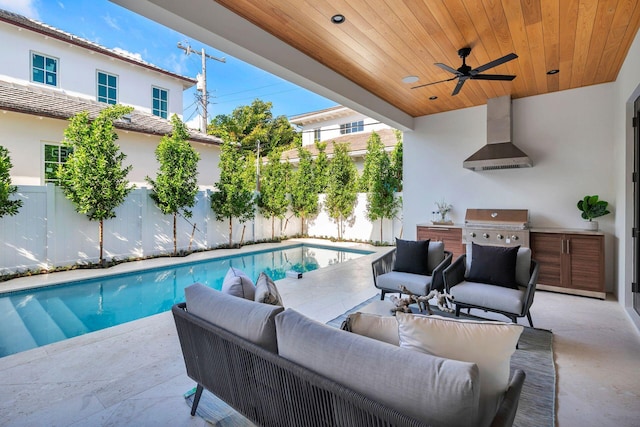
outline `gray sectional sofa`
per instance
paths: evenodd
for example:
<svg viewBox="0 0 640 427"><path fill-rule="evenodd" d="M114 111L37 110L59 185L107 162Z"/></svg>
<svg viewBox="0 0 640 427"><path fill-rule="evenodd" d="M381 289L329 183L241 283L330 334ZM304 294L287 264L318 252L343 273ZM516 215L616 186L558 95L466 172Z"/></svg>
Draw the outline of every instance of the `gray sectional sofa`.
<svg viewBox="0 0 640 427"><path fill-rule="evenodd" d="M259 303L228 295L196 283L185 290L186 302L172 308L188 375L198 384L192 415L204 388L209 390L256 424L268 426L364 426L377 425L400 426L479 426L479 371L475 364L437 357L399 347L325 325L310 319L291 309ZM510 426L513 421L525 373L518 371L512 379L491 426Z"/></svg>

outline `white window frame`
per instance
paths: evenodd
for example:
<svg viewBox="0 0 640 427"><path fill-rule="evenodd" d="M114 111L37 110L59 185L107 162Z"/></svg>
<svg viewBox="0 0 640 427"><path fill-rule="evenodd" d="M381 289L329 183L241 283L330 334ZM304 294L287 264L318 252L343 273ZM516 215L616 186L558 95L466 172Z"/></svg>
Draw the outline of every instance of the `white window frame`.
<svg viewBox="0 0 640 427"><path fill-rule="evenodd" d="M41 162L42 181L43 185L49 182L56 183L59 181L54 178L47 178L47 169L46 171L47 164L55 165L56 169L58 164L62 164L66 161L66 157L63 162L62 157L62 152L61 147L71 151L68 147L66 147L62 144L57 142L47 141L42 141L42 164ZM57 161L47 160L47 147L58 147L57 157ZM51 172L55 173L53 168Z"/></svg>
<svg viewBox="0 0 640 427"><path fill-rule="evenodd" d="M37 84L41 84L50 87L59 87L60 75L60 62L59 58L39 52L35 51L30 51L29 61L30 67L30 81ZM45 81L41 82L34 80L34 55L37 55L43 57L45 62L44 67L42 70L44 74L44 80ZM46 70L46 63L47 59L55 61L55 65L56 69L54 73ZM47 73L51 73L55 75L55 85L47 83Z"/></svg>
<svg viewBox="0 0 640 427"><path fill-rule="evenodd" d="M153 115L160 117L164 119L168 119L169 113L169 90L158 86L152 86L151 93L151 110ZM154 103L156 99L154 95L154 90L158 90L162 92L166 93L166 99L164 102L166 103L164 111L161 108L159 111L160 113L164 112L164 116L161 114L156 114ZM159 101L162 102L161 98Z"/></svg>
<svg viewBox="0 0 640 427"><path fill-rule="evenodd" d="M361 120L357 121L340 124L340 134L348 134L352 133L363 132L364 130L364 120Z"/></svg>
<svg viewBox="0 0 640 427"><path fill-rule="evenodd" d="M110 105L114 105L118 103L119 95L119 77L118 75L101 70L96 70L96 100L99 102L105 103ZM107 91L106 101L100 99L100 89L101 85L99 79L100 81L100 74L104 74L107 78L107 84L102 86L105 86ZM112 104L109 94L109 90L111 87L108 81L109 77L115 77L115 97Z"/></svg>

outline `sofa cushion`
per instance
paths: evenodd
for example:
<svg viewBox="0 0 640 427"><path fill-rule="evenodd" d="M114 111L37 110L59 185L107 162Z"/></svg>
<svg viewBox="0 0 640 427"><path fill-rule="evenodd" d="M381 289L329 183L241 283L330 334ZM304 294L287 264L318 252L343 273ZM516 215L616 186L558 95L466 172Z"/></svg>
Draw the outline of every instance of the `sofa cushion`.
<svg viewBox="0 0 640 427"><path fill-rule="evenodd" d="M467 280L472 282L487 283L499 286L511 288L517 288L516 277L516 261L519 247L484 246L472 243L472 258L471 265Z"/></svg>
<svg viewBox="0 0 640 427"><path fill-rule="evenodd" d="M255 291L255 296L254 300L257 302L274 305L283 306L282 299L276 286L273 280L269 276L262 272L259 276L256 282Z"/></svg>
<svg viewBox="0 0 640 427"><path fill-rule="evenodd" d="M400 286L403 285L410 291L415 294L424 295L429 291L432 281L432 276L428 276L402 272L392 271L381 275L376 278L376 286L379 288L400 292Z"/></svg>
<svg viewBox="0 0 640 427"><path fill-rule="evenodd" d="M277 344L274 317L282 311L284 307L261 304L241 298L226 294L203 285L197 283L185 288L185 293L187 308L189 312L207 321L225 329L264 348L273 352L277 352Z"/></svg>
<svg viewBox="0 0 640 427"><path fill-rule="evenodd" d="M526 287L530 278L531 260L531 249L526 247L520 247L518 251L516 263L516 281L518 285ZM468 277L470 269L472 257L472 245L466 245L466 264L465 277Z"/></svg>
<svg viewBox="0 0 640 427"><path fill-rule="evenodd" d="M430 273L428 266L428 249L430 240L412 241L404 240L396 238L396 256L393 270L403 272L424 275L429 275Z"/></svg>
<svg viewBox="0 0 640 427"><path fill-rule="evenodd" d="M444 260L445 256L444 249L444 242L438 241L439 242L430 241L428 248L428 274L432 274L434 269Z"/></svg>
<svg viewBox="0 0 640 427"><path fill-rule="evenodd" d="M255 296L255 287L252 281L245 273L238 269L230 267L223 281L221 292L246 299L253 300Z"/></svg>
<svg viewBox="0 0 640 427"><path fill-rule="evenodd" d="M454 298L454 302L466 303L504 312L520 314L522 310L525 296L525 288L512 289L508 288L500 287L484 283L479 283L464 281L450 288L450 293Z"/></svg>
<svg viewBox="0 0 640 427"><path fill-rule="evenodd" d="M485 322L455 319L438 316L426 316L402 313L397 313L400 343L401 347L451 359L474 363L478 365L480 376L480 425L488 426L493 418L509 385L510 367L510 360L524 327L518 325L496 322Z"/></svg>
<svg viewBox="0 0 640 427"><path fill-rule="evenodd" d="M291 309L287 309L276 317L276 326L278 341L278 351L280 355L403 413L433 425L462 426L474 426L478 424L477 414L479 401L478 368L475 364L446 359L422 354L330 327L310 319Z"/></svg>
<svg viewBox="0 0 640 427"><path fill-rule="evenodd" d="M348 315L348 331L359 335L364 336L398 346L399 345L398 326L397 319L389 314L385 315L380 315L368 313L357 312Z"/></svg>

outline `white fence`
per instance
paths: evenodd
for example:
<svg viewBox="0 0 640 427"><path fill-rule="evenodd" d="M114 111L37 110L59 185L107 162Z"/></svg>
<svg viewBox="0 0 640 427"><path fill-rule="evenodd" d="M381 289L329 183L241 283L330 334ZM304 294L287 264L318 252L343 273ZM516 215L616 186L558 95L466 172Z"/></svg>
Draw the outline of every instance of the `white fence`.
<svg viewBox="0 0 640 427"><path fill-rule="evenodd" d="M24 203L18 215L0 218L0 275L24 270L45 269L55 266L65 266L81 263L97 262L99 254L98 223L75 211L73 204L65 198L60 188L50 184L44 186L19 186L17 195ZM132 191L125 202L116 210L116 218L104 222L104 255L105 259L141 257L173 252L173 225L172 216L162 214L149 196L150 190L146 188L139 188ZM216 221L209 200L211 192L207 190L198 193L196 205L193 209L193 217L187 220L178 216L177 227L177 250L188 250L191 240L191 249L207 249L228 243L229 223ZM380 222L372 223L366 219L366 195L360 193L354 216L347 223L342 238L352 240L375 241L380 240ZM271 239L271 219L257 214L255 220L243 224L233 221L233 243L239 243L244 229L244 242ZM323 211L315 218L309 219L305 228L309 236L326 237L337 237L337 226ZM285 220L275 220L275 236L291 236L301 233L300 220L289 214ZM383 240L390 241L401 234L401 221L383 221Z"/></svg>

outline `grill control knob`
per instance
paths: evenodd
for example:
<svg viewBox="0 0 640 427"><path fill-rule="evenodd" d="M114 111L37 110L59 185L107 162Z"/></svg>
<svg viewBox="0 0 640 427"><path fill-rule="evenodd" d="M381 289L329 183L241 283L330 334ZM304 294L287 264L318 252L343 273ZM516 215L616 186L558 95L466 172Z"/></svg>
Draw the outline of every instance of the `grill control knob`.
<svg viewBox="0 0 640 427"><path fill-rule="evenodd" d="M470 232L469 235L470 237L474 238L476 237L476 233L474 232Z"/></svg>
<svg viewBox="0 0 640 427"><path fill-rule="evenodd" d="M519 238L518 236L514 235L512 235L511 238L513 240L518 240Z"/></svg>
<svg viewBox="0 0 640 427"><path fill-rule="evenodd" d="M484 233L483 236L486 240L487 239L489 238L489 234L488 233Z"/></svg>
<svg viewBox="0 0 640 427"><path fill-rule="evenodd" d="M497 236L496 236L498 240L502 240L504 236L501 234L497 234Z"/></svg>

